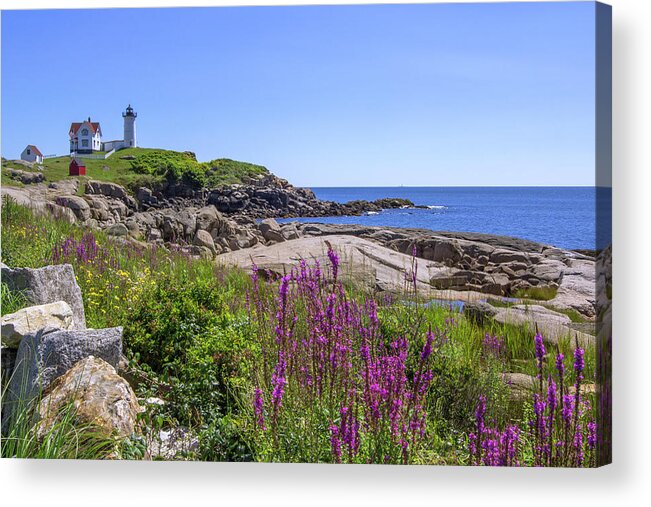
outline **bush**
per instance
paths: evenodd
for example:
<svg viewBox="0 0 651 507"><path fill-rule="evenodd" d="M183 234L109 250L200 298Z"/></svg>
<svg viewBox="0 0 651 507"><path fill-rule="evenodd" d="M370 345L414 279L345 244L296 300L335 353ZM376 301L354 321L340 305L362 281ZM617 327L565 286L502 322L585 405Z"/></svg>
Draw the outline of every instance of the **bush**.
<svg viewBox="0 0 651 507"><path fill-rule="evenodd" d="M164 395L170 406L170 413L180 424L201 426L214 422L235 405L238 381L247 367L247 358L251 355L245 344L248 326L238 325L238 320L231 312L227 304L229 294L214 280L201 279L180 284L172 277L164 276L159 279L155 285L144 293L138 305L134 306L124 330L125 345L133 356L156 377L163 387Z"/></svg>
<svg viewBox="0 0 651 507"><path fill-rule="evenodd" d="M216 159L209 162L198 162L193 154L186 152L164 151L151 151L138 155L131 163L131 167L134 172L156 178L153 183L163 180L173 183L182 183L195 187L214 187L227 184L243 183L255 176L269 173L265 167L248 163L225 159Z"/></svg>

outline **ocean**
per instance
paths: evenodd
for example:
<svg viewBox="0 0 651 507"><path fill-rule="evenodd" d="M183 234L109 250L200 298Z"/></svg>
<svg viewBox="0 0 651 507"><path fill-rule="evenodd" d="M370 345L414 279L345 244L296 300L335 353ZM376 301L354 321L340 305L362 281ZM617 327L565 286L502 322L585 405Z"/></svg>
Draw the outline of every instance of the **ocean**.
<svg viewBox="0 0 651 507"><path fill-rule="evenodd" d="M372 201L379 198L390 197L408 198L417 205L427 206L427 209L394 209L361 216L353 216L286 219L282 222L292 221L353 224L380 226L423 228L437 231L477 232L518 237L569 249L596 249L596 187L329 187L311 188L319 199L343 202L360 199ZM608 192L608 208L610 200Z"/></svg>

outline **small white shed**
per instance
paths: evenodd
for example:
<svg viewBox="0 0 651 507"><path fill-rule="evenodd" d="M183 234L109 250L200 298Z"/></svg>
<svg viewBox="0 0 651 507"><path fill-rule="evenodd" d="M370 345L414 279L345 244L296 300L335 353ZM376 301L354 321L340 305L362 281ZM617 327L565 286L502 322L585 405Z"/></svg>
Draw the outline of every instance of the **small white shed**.
<svg viewBox="0 0 651 507"><path fill-rule="evenodd" d="M33 145L27 145L21 154L21 160L31 162L35 162L39 164L43 163L43 155L37 147Z"/></svg>

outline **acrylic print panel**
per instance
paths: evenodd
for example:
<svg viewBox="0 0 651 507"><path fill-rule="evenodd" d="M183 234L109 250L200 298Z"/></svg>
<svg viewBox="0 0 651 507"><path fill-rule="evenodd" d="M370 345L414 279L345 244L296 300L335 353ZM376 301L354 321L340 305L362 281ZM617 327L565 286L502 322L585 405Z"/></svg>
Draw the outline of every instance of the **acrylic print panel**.
<svg viewBox="0 0 651 507"><path fill-rule="evenodd" d="M2 457L573 467L596 467L611 460L611 10L607 5L588 2L3 11L2 16ZM93 34L93 44L69 47L71 26Z"/></svg>

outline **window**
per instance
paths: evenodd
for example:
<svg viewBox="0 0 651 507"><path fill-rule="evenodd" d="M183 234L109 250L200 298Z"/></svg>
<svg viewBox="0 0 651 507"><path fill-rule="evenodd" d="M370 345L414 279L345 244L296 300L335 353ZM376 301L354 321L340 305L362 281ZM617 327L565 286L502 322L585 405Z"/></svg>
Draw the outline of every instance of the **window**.
<svg viewBox="0 0 651 507"><path fill-rule="evenodd" d="M27 149L27 155L30 155L31 154L31 150L29 149Z"/></svg>
<svg viewBox="0 0 651 507"><path fill-rule="evenodd" d="M82 142L82 147L88 147L88 141L87 139L83 139Z"/></svg>
<svg viewBox="0 0 651 507"><path fill-rule="evenodd" d="M81 133L83 134L81 135L87 135L88 133L88 129L84 128Z"/></svg>

